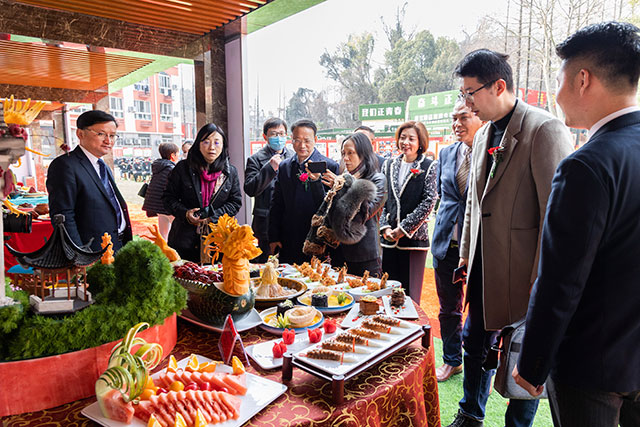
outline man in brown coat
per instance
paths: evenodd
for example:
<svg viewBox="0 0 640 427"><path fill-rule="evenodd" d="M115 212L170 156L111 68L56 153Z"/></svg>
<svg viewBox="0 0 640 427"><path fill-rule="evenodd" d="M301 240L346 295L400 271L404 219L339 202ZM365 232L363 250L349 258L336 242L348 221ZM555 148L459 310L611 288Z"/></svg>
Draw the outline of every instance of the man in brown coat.
<svg viewBox="0 0 640 427"><path fill-rule="evenodd" d="M469 305L469 313L463 330L464 364L464 393L458 414L451 427L482 426L493 372L482 371L482 365L497 330L524 317L527 310L530 288L536 277L541 229L552 180L557 164L572 151L570 133L564 124L545 111L530 106L515 98L511 68L505 55L484 49L469 53L457 66L456 73L462 79L461 96L474 113L482 120L489 121L475 136L464 225L460 245L460 265L468 265L470 270L466 300ZM505 426L531 426L537 409L538 400L511 400L505 415Z"/></svg>

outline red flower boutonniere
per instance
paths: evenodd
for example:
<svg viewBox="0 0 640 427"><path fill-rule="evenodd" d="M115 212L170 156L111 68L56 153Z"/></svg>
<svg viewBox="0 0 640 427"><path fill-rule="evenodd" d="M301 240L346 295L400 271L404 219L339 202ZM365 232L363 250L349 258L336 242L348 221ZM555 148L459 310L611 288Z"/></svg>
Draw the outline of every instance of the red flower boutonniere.
<svg viewBox="0 0 640 427"><path fill-rule="evenodd" d="M503 152L505 151L505 147L501 145L499 146L490 148L487 150L489 155L491 155L493 160L493 164L490 173L490 178L494 178L494 175L497 168L499 164L503 159Z"/></svg>
<svg viewBox="0 0 640 427"><path fill-rule="evenodd" d="M412 178L417 177L419 175L424 171L418 168L411 168L410 171L412 175L411 179Z"/></svg>
<svg viewBox="0 0 640 427"><path fill-rule="evenodd" d="M306 172L298 172L297 176L298 178L303 184L305 191L307 191L309 187L309 174Z"/></svg>

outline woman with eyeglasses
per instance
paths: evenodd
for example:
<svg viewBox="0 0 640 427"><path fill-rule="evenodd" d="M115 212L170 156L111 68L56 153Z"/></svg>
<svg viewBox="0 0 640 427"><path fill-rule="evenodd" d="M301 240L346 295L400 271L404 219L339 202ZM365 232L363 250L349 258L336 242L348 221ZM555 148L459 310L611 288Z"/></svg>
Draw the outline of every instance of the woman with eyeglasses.
<svg viewBox="0 0 640 427"><path fill-rule="evenodd" d="M383 258L383 271L387 272L390 278L401 282L406 294L419 304L420 300L427 252L429 248L427 219L437 201L436 178L436 163L425 155L428 148L428 133L422 122L410 121L401 125L396 132L397 147L401 154L395 158L385 161L382 172L387 176L388 198L382 212L380 232L382 236Z"/></svg>
<svg viewBox="0 0 640 427"><path fill-rule="evenodd" d="M228 140L222 129L213 123L209 123L200 129L186 159L179 161L171 173L163 197L164 206L175 216L169 235L168 244L178 252L181 258L195 262L201 262L201 234L209 232L204 228L208 222L216 222L220 216L227 214L233 217L240 210L242 198L237 170L229 161Z"/></svg>
<svg viewBox="0 0 640 427"><path fill-rule="evenodd" d="M311 229L304 246L305 253L318 256L325 255L327 247L336 247L329 250L332 266L341 267L346 264L348 273L361 276L368 270L372 277L380 277L382 273L380 240L378 231L380 213L386 198L386 178L379 170L377 157L373 151L369 138L363 133L358 132L350 135L343 140L341 149L342 159L339 176L328 170L322 174L322 181L326 186L316 186L312 191L325 191L323 203L312 220Z"/></svg>

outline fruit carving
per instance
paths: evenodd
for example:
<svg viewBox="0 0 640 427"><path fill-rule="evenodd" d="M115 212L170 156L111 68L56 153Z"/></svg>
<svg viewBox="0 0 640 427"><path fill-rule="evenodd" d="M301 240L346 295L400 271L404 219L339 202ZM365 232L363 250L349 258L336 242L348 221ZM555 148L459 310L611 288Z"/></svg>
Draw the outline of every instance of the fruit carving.
<svg viewBox="0 0 640 427"><path fill-rule="evenodd" d="M247 225L239 226L236 219L226 214L219 218L218 222L209 224L211 232L206 237L204 242L206 254L216 260L220 254L224 255L222 261L224 275L223 286L224 291L232 295L243 295L249 291L250 283L249 260L261 254L261 250L255 245L256 241L251 227Z"/></svg>
<svg viewBox="0 0 640 427"><path fill-rule="evenodd" d="M101 260L101 264L112 264L114 261L114 254L112 242L111 237L108 233L105 232L102 237L101 247L103 248L108 247L104 254L102 255Z"/></svg>

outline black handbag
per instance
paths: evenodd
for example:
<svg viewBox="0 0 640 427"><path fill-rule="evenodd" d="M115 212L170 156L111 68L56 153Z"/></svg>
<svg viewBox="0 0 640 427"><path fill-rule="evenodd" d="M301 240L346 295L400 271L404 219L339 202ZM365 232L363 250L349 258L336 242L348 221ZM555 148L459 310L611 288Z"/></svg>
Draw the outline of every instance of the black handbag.
<svg viewBox="0 0 640 427"><path fill-rule="evenodd" d="M138 190L138 195L143 198L145 198L148 188L148 183L144 183L141 187L139 191Z"/></svg>
<svg viewBox="0 0 640 427"><path fill-rule="evenodd" d="M495 369L497 364L494 386L495 390L503 397L508 399L527 400L544 399L548 398L546 383L543 393L538 396L532 396L524 389L517 384L512 376L512 372L517 364L524 336L526 319L524 318L516 322L503 328L500 332L488 355L483 366L484 370Z"/></svg>

